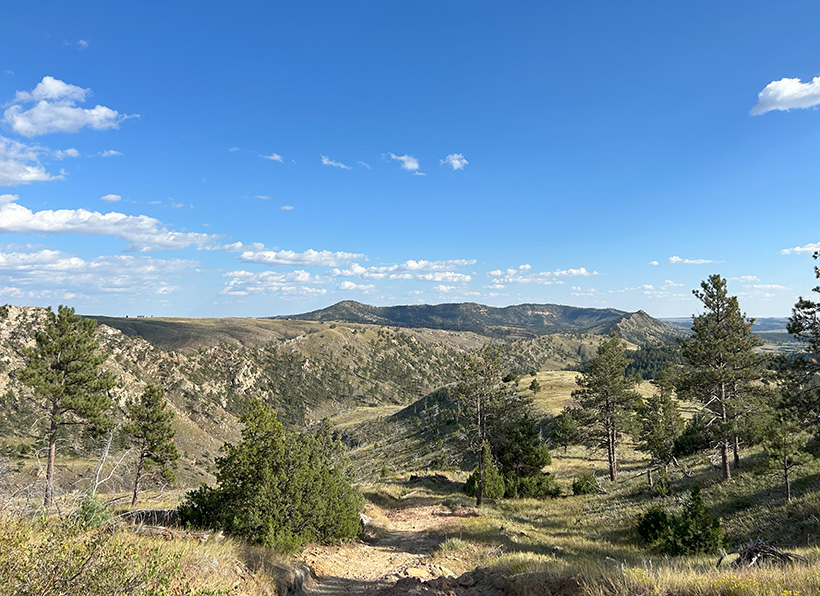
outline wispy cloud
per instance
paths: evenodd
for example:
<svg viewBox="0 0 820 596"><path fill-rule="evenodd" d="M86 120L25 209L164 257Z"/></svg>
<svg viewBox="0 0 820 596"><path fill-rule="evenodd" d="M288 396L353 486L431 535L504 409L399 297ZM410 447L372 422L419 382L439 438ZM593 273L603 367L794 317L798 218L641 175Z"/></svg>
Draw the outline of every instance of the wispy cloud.
<svg viewBox="0 0 820 596"><path fill-rule="evenodd" d="M274 161L281 163L283 163L283 159L282 156L277 153L273 153L269 155L266 155L260 154L259 157L267 160Z"/></svg>
<svg viewBox="0 0 820 596"><path fill-rule="evenodd" d="M315 287L323 283L322 279L303 270L281 273L269 271L259 272L251 272L241 270L228 272L223 276L228 279L220 294L239 296L254 294L275 294L285 296L302 296L321 295L327 292L324 287Z"/></svg>
<svg viewBox="0 0 820 596"><path fill-rule="evenodd" d="M336 277L356 277L366 280L379 280L383 279L398 280L412 280L442 282L466 282L471 280L471 276L451 271L456 268L474 265L476 261L472 259L468 260L443 260L439 261L409 260L402 263L389 265L365 267L357 263L352 263L345 269L334 269L328 272L328 275Z"/></svg>
<svg viewBox="0 0 820 596"><path fill-rule="evenodd" d="M79 151L75 148L69 148L64 150L57 150L53 152L54 158L58 160L63 160L67 158L78 158L80 155Z"/></svg>
<svg viewBox="0 0 820 596"><path fill-rule="evenodd" d="M239 260L246 263L252 263L273 266L313 266L336 267L364 257L365 255L357 253L339 252L333 252L325 250L319 251L309 249L301 253L289 250L246 250L241 253Z"/></svg>
<svg viewBox="0 0 820 596"><path fill-rule="evenodd" d="M371 167L369 164L363 161L357 161L357 165L359 165L369 170Z"/></svg>
<svg viewBox="0 0 820 596"><path fill-rule="evenodd" d="M458 170L463 170L465 166L469 164L468 160L466 160L462 154L458 153L454 153L446 156L444 159L440 160L441 165L449 165L453 171Z"/></svg>
<svg viewBox="0 0 820 596"><path fill-rule="evenodd" d="M420 165L418 160L414 157L406 154L404 155L397 155L392 152L388 153L391 159L401 162L401 168L408 171L414 172L418 172Z"/></svg>
<svg viewBox="0 0 820 596"><path fill-rule="evenodd" d="M544 272L529 273L531 266L526 264L504 270L497 269L489 272L486 274L493 278L493 284L526 284L547 285L563 283L562 278L573 277L584 277L598 275L597 271L589 271L582 267L578 268L560 269Z"/></svg>
<svg viewBox="0 0 820 596"><path fill-rule="evenodd" d="M122 152L115 150L106 150L99 152L97 155L104 158L115 157L123 156L124 154Z"/></svg>
<svg viewBox="0 0 820 596"><path fill-rule="evenodd" d="M339 162L332 160L325 155L321 155L321 162L323 165L335 167L347 170L351 170L351 167Z"/></svg>
<svg viewBox="0 0 820 596"><path fill-rule="evenodd" d="M805 245L791 248L783 249L780 252L780 254L789 254L812 253L820 251L820 243L810 243Z"/></svg>
<svg viewBox="0 0 820 596"><path fill-rule="evenodd" d="M47 75L31 92L18 91L10 105L5 111L3 120L12 131L26 137L31 137L51 133L74 133L86 127L97 130L117 128L122 121L139 115L122 115L115 110L101 105L89 109L78 107L77 103L83 103L91 94L91 90L72 85Z"/></svg>
<svg viewBox="0 0 820 596"><path fill-rule="evenodd" d="M804 83L798 78L785 78L769 83L758 95L758 102L750 111L750 115L761 115L774 110L784 111L814 107L820 105L820 77L814 77L811 82Z"/></svg>
<svg viewBox="0 0 820 596"><path fill-rule="evenodd" d="M364 293L369 293L375 290L376 285L370 284L357 284L354 282L346 280L339 284L338 289L346 291L360 291Z"/></svg>
<svg viewBox="0 0 820 596"><path fill-rule="evenodd" d="M0 286L5 282L13 283L20 296L36 296L45 289L59 287L80 294L89 292L114 293L167 294L179 288L173 282L174 277L197 268L196 261L177 259L160 259L144 256L123 255L101 256L88 260L61 251L48 249L8 252L0 248Z"/></svg>
<svg viewBox="0 0 820 596"><path fill-rule="evenodd" d="M115 194L107 194L100 197L101 200L107 202L117 202L121 200L121 195Z"/></svg>
<svg viewBox="0 0 820 596"><path fill-rule="evenodd" d="M294 209L294 206L290 205L283 205L279 208L284 211L289 211Z"/></svg>
<svg viewBox="0 0 820 596"><path fill-rule="evenodd" d="M698 259L684 258L677 256L672 256L667 259L667 263L674 264L694 264L692 265L703 264L718 263L722 261L720 261L705 259Z"/></svg>

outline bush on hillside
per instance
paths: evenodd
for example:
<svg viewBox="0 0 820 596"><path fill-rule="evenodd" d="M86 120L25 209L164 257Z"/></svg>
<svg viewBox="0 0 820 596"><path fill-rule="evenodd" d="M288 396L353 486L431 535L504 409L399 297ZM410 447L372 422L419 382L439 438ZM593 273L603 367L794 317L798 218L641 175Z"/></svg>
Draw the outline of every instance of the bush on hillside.
<svg viewBox="0 0 820 596"><path fill-rule="evenodd" d="M239 419L244 424L242 439L238 444L225 446L225 456L216 460L218 487L203 486L189 494L178 510L181 522L203 528L218 528L254 543L289 551L295 550L307 542L332 542L355 537L362 530L359 514L364 503L358 489L352 486L342 447L333 437L329 424L323 425L317 432L301 434L286 431L271 408L257 399L251 403L247 413Z"/></svg>
<svg viewBox="0 0 820 596"><path fill-rule="evenodd" d="M483 498L490 499L499 499L503 497L505 492L505 485L504 478L500 473L498 469L493 462L489 448L486 444L481 456L484 458L484 473ZM469 496L474 497L477 495L478 482L478 466L468 478L463 491Z"/></svg>
<svg viewBox="0 0 820 596"><path fill-rule="evenodd" d="M507 498L528 498L541 499L554 498L560 496L561 492L560 488L555 481L552 476L546 473L542 473L535 475L520 477L505 478L505 491L504 496Z"/></svg>
<svg viewBox="0 0 820 596"><path fill-rule="evenodd" d="M582 475L574 479L572 485L572 490L574 495L583 495L596 493L599 489L598 483L592 474L582 474Z"/></svg>
<svg viewBox="0 0 820 596"><path fill-rule="evenodd" d="M723 533L719 519L712 516L704 504L699 485L692 488L690 498L680 516L669 515L661 507L652 507L637 518L636 531L647 546L656 546L659 551L671 555L716 554L723 544Z"/></svg>

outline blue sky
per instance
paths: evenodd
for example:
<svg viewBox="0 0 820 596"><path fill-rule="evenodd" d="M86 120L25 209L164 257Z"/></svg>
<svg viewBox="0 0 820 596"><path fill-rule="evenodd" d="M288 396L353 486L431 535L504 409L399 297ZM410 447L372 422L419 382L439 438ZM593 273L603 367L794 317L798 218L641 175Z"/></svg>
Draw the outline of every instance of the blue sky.
<svg viewBox="0 0 820 596"><path fill-rule="evenodd" d="M378 305L473 301L498 306L532 301L646 311L655 316L688 316L699 309L691 290L713 272L725 276L745 311L754 316L787 316L796 298L814 287L811 252L820 247L820 60L820 5L816 2L652 2L308 1L295 3L190 1L127 3L61 0L4 6L0 34L0 304L69 305L86 314L178 316L260 316L304 312L348 298Z"/></svg>

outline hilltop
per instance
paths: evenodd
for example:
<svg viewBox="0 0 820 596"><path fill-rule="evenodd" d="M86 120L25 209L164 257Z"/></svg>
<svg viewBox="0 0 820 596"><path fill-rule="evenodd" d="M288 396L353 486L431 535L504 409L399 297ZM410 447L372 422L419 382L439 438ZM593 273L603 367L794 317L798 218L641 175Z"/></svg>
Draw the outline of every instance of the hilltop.
<svg viewBox="0 0 820 596"><path fill-rule="evenodd" d="M525 304L502 307L494 307L473 303L458 303L377 307L349 300L337 303L326 308L305 313L277 317L273 320L308 321L332 321L363 324L384 325L407 328L423 328L473 332L494 337L529 338L558 333L582 333L605 336L614 329L626 340L637 344L660 342L683 334L680 327L657 320L641 310L633 313L609 308L605 309L585 308L552 304Z"/></svg>

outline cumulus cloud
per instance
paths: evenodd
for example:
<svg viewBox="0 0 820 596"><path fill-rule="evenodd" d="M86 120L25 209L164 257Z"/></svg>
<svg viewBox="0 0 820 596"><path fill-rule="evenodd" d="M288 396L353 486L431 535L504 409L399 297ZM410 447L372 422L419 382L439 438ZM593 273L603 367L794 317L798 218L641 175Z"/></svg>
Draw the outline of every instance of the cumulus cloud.
<svg viewBox="0 0 820 596"><path fill-rule="evenodd" d="M414 157L406 154L400 156L391 152L387 155L389 155L391 159L401 162L401 168L408 171L415 172L419 170L420 165L418 160Z"/></svg>
<svg viewBox="0 0 820 596"><path fill-rule="evenodd" d="M364 257L365 255L359 253L333 252L325 250L319 251L309 249L301 253L289 250L265 250L254 249L243 251L239 258L242 262L276 266L315 266L336 267Z"/></svg>
<svg viewBox="0 0 820 596"><path fill-rule="evenodd" d="M47 152L45 148L33 145L27 145L0 135L0 186L14 186L27 184L35 182L55 180L64 178L63 172L57 175L48 173L40 161L40 155Z"/></svg>
<svg viewBox="0 0 820 596"><path fill-rule="evenodd" d="M660 263L656 260L654 260L647 263L645 264L652 266L658 266L659 264Z"/></svg>
<svg viewBox="0 0 820 596"><path fill-rule="evenodd" d="M469 164L468 160L466 160L462 154L458 153L454 153L446 156L444 159L440 160L440 165L449 165L453 171L458 170L463 170L465 166Z"/></svg>
<svg viewBox="0 0 820 596"><path fill-rule="evenodd" d="M321 162L323 165L335 167L347 170L351 170L352 168L340 162L335 162L337 161L332 160L325 155L321 155Z"/></svg>
<svg viewBox="0 0 820 596"><path fill-rule="evenodd" d="M597 271L589 271L584 268L557 269L552 271L531 273L527 273L531 269L530 265L527 264L516 267L507 269L503 271L499 269L490 271L487 275L493 278L493 284L512 284L514 283L544 285L559 284L563 283L561 278L572 277L582 277L598 275Z"/></svg>
<svg viewBox="0 0 820 596"><path fill-rule="evenodd" d="M240 270L226 273L224 277L228 279L220 294L238 296L254 294L275 294L287 296L300 296L321 295L327 292L326 288L314 287L324 281L317 276L313 276L304 270L300 270L287 273L280 273L269 271L256 273Z"/></svg>
<svg viewBox="0 0 820 596"><path fill-rule="evenodd" d="M785 78L769 83L758 95L758 102L749 112L752 116L761 115L773 110L785 111L796 109L808 108L820 105L820 77L815 77L809 82L803 84L799 78Z"/></svg>
<svg viewBox="0 0 820 596"><path fill-rule="evenodd" d="M674 264L702 264L719 263L720 261L704 259L696 259L684 258L677 256L672 256L667 259L667 263Z"/></svg>
<svg viewBox="0 0 820 596"><path fill-rule="evenodd" d="M0 232L21 233L76 234L90 236L111 236L123 239L130 244L126 250L140 252L191 247L206 248L215 246L217 238L215 235L189 232L177 232L166 228L159 220L145 215L131 216L116 212L103 213L81 209L70 209L33 211L17 203L17 195L2 195L7 198L0 202Z"/></svg>
<svg viewBox="0 0 820 596"><path fill-rule="evenodd" d="M273 153L269 155L264 155L260 154L259 157L267 160L276 161L283 164L283 160L282 156L277 153ZM234 151L234 148L230 149Z"/></svg>
<svg viewBox="0 0 820 596"><path fill-rule="evenodd" d="M805 245L791 248L782 249L779 254L792 254L809 253L813 253L820 250L820 243L810 243Z"/></svg>
<svg viewBox="0 0 820 596"><path fill-rule="evenodd" d="M99 152L97 155L104 158L113 157L124 156L122 155L124 154L119 151L115 150L106 150Z"/></svg>
<svg viewBox="0 0 820 596"><path fill-rule="evenodd" d="M127 118L136 116L121 115L116 110L100 105L90 108L81 108L76 105L82 103L91 95L91 90L72 85L47 75L31 92L18 91L9 107L5 110L3 120L14 132L23 136L30 137L56 132L73 133L87 127L96 130L118 128L120 123Z"/></svg>
<svg viewBox="0 0 820 596"><path fill-rule="evenodd" d="M109 202L117 202L121 200L121 195L115 194L107 194L100 197L102 201Z"/></svg>
<svg viewBox="0 0 820 596"><path fill-rule="evenodd" d="M357 263L352 263L345 269L333 269L328 274L335 277L356 277L367 280L379 280L383 279L400 280L412 280L446 282L461 282L470 281L471 276L454 272L450 269L474 265L476 260L444 260L440 261L408 260L403 263L380 266L365 267Z"/></svg>
<svg viewBox="0 0 820 596"><path fill-rule="evenodd" d="M289 211L294 209L294 206L290 205L282 205L280 208L280 209L285 211Z"/></svg>

